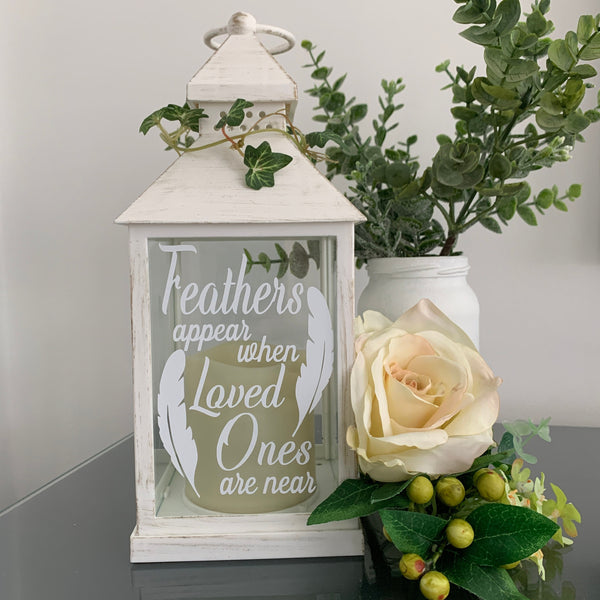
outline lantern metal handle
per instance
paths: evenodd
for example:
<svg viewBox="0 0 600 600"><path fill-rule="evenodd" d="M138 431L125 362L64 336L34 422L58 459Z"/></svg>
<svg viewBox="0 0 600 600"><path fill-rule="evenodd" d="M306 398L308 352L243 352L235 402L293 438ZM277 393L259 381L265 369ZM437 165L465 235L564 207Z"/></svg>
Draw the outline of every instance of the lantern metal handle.
<svg viewBox="0 0 600 600"><path fill-rule="evenodd" d="M296 42L293 34L286 30L278 27L256 23L256 19L248 13L239 12L233 15L230 19L227 26L211 29L204 34L204 41L207 46L216 51L221 45L214 42L215 37L226 34L231 35L249 35L259 33L263 33L283 38L284 42L268 50L273 55L285 52L293 48Z"/></svg>

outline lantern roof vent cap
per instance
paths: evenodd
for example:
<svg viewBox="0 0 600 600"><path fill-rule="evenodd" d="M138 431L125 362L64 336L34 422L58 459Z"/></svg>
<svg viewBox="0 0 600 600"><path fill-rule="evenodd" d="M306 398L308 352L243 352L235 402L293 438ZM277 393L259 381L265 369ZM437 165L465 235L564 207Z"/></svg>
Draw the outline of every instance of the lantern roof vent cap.
<svg viewBox="0 0 600 600"><path fill-rule="evenodd" d="M295 44L295 38L290 32L275 26L258 24L253 16L244 12L238 12L231 16L227 25L207 31L203 42L216 51L187 84L187 99L189 103L201 106L203 102L233 102L240 97L255 103L264 102L282 102L286 104L294 104L298 98L296 82L292 79L272 56L290 50ZM268 49L260 41L256 34L267 34L282 38L283 42ZM222 42L218 43L215 38L224 35L228 37Z"/></svg>

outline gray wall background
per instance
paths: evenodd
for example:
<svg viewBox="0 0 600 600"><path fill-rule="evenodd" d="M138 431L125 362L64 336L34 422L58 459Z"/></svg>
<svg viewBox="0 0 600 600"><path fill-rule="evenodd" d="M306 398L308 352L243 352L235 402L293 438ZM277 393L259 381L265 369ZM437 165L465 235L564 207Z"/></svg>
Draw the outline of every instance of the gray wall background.
<svg viewBox="0 0 600 600"><path fill-rule="evenodd" d="M168 102L184 102L186 83L211 54L201 41L205 30L225 24L233 11L248 10L261 22L281 26L327 50L327 61L338 75L348 71L347 91L375 106L380 78L404 77L406 85L400 131L419 134L418 150L424 164L433 156L436 134L452 131L449 93L439 90L447 81L433 67L446 58L467 66L482 63L480 50L459 37L451 16L457 5L449 0L433 2L332 0L297 3L259 0L209 2L153 0L107 1L93 4L67 0L4 0L0 36L0 184L0 342L0 438L3 442L0 475L0 511L132 431L128 261L126 230L111 223L173 160L155 136L148 140L136 132L143 117ZM584 184L584 194L566 213L550 212L536 229L516 220L502 236L474 228L460 244L472 263L470 282L481 300L481 353L503 379L501 419L551 416L555 424L600 425L599 392L595 384L600 360L598 301L600 294L600 127L594 127L570 162L532 179L533 189L556 183L562 190L575 180ZM597 0L555 1L551 14L560 33L576 27L578 14L598 11ZM278 59L303 91L311 85L304 51L298 47ZM302 129L311 130L312 100L302 93L296 120ZM364 273L358 273L357 293L365 283Z"/></svg>

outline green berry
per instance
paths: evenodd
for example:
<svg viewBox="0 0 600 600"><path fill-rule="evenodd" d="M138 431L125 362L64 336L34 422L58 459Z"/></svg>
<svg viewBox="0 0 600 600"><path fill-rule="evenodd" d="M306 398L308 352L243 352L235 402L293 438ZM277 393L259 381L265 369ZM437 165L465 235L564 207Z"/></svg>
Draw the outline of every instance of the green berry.
<svg viewBox="0 0 600 600"><path fill-rule="evenodd" d="M443 477L437 482L435 489L438 499L444 504L449 507L455 507L461 503L465 496L465 489L462 483L456 477Z"/></svg>
<svg viewBox="0 0 600 600"><path fill-rule="evenodd" d="M466 548L473 542L474 536L474 532L472 526L466 521L462 519L452 519L446 529L446 536L449 543L453 546L460 549Z"/></svg>
<svg viewBox="0 0 600 600"><path fill-rule="evenodd" d="M392 542L392 540L386 528L384 526L382 529L382 532L385 538L388 542Z"/></svg>
<svg viewBox="0 0 600 600"><path fill-rule="evenodd" d="M500 474L492 470L487 470L487 472L481 474L474 482L480 496L484 499L491 502L495 502L501 499L505 492L505 482Z"/></svg>
<svg viewBox="0 0 600 600"><path fill-rule="evenodd" d="M520 565L520 561L515 561L515 562L504 565L501 565L501 568L508 570L515 568Z"/></svg>
<svg viewBox="0 0 600 600"><path fill-rule="evenodd" d="M407 489L407 495L410 500L416 504L425 504L429 502L433 496L434 488L433 490L433 485L427 477L422 476L418 476L410 483Z"/></svg>
<svg viewBox="0 0 600 600"><path fill-rule="evenodd" d="M448 597L450 590L450 584L446 576L437 571L431 571L422 576L419 583L420 591L427 600L444 600Z"/></svg>
<svg viewBox="0 0 600 600"><path fill-rule="evenodd" d="M399 563L399 567L401 572L404 577L410 580L415 580L419 579L426 569L426 565L423 559L419 555L412 553L405 553L402 557Z"/></svg>

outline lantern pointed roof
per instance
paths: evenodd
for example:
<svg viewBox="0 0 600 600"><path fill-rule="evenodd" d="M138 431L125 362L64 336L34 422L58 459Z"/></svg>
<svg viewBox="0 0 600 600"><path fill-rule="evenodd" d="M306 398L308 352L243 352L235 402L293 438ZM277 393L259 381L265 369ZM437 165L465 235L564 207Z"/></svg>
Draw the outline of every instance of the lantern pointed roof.
<svg viewBox="0 0 600 600"><path fill-rule="evenodd" d="M297 87L295 82L271 55L288 49L295 43L292 35L280 28L258 25L254 17L248 13L238 12L231 17L227 26L211 30L205 34L205 42L216 51L188 83L187 90L188 101L227 101L232 102L240 97L253 102L270 101L278 100L288 103L297 101ZM257 37L256 33L271 33L285 38L286 42L268 51ZM215 46L211 39L222 34L229 35L221 45Z"/></svg>
<svg viewBox="0 0 600 600"><path fill-rule="evenodd" d="M287 153L293 159L286 167L275 173L275 187L256 190L247 187L245 180L247 168L238 152L224 139L220 145L183 154L129 207L115 221L120 224L190 224L329 222L360 222L365 220L362 214L331 184L284 134L274 131L265 130L248 136L244 144L256 147L268 140L273 152ZM202 106L202 101L218 102L243 98L256 103L276 103L293 108L296 96L296 84L255 36L258 31L292 37L288 32L267 26L256 26L254 19L244 13L235 13L225 31L230 35L188 84L188 98ZM224 28L208 32L207 37L224 32ZM288 38L285 49L292 46Z"/></svg>

